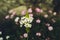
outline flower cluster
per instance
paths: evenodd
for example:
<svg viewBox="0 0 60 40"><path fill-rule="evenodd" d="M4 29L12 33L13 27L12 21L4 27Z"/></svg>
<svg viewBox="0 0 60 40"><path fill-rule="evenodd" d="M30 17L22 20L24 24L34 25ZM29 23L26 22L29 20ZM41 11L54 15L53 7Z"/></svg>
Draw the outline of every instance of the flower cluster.
<svg viewBox="0 0 60 40"><path fill-rule="evenodd" d="M29 17L31 16L27 17L23 16L25 17L21 17L20 23L20 27L22 27L23 23L25 27L27 27L31 28L32 25L31 24L33 20L33 17Z"/></svg>

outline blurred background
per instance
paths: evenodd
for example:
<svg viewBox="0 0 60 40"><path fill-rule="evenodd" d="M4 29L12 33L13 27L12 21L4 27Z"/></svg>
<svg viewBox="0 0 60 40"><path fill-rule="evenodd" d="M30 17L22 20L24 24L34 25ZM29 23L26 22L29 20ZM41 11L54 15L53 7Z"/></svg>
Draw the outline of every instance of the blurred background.
<svg viewBox="0 0 60 40"><path fill-rule="evenodd" d="M29 35L28 40L60 40L60 0L0 0L0 40L26 40L26 37L25 36L27 35L25 29L25 27L20 28L20 25L19 24L15 24L14 20L17 16L20 17L21 17L21 13L23 10L28 11L28 9L30 9L29 13L34 17L34 19L32 23L32 29L31 27L28 37ZM15 14L13 13L17 14L12 17L11 15Z"/></svg>

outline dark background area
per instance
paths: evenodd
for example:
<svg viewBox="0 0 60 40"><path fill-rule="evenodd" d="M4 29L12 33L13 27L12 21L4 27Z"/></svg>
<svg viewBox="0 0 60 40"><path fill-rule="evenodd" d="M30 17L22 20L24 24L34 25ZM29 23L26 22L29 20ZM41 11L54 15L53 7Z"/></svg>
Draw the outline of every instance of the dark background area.
<svg viewBox="0 0 60 40"><path fill-rule="evenodd" d="M1 37L5 38L2 40L6 40L5 36L6 38L6 35L8 35L12 38L9 38L9 40L23 40L20 38L20 34L21 35L26 32L24 27L22 28L18 27L21 25L16 25L14 21L15 17L14 19L5 19L5 17L8 13L9 15L8 11L13 8L21 6L21 5L26 5L27 7L28 3L29 3L33 5L32 7L34 8L36 7L40 7L40 6L36 4L43 3L48 3L46 4L51 6L49 6L48 7L50 9L49 7L50 7L54 10L51 11L56 12L57 12L57 16L56 16L52 18L56 18L56 22L54 23L50 21L49 21L52 17L50 19L46 19L42 16L37 16L35 13L34 16L34 20L32 23L32 28L30 29L31 31L29 33L29 40L45 40L47 37L50 37L50 40L60 40L60 0L53 0L51 4L46 2L45 0L31 0L33 1L30 0L26 1L22 2L21 2L17 0L12 0L14 1L16 2L13 2L11 1L11 3L7 2L11 0L6 0L7 1L1 0L0 1L0 31L2 31L2 35L0 35L0 37ZM54 29L53 31L50 31L46 28L48 27L45 27L44 23L50 23L52 27L53 25ZM37 24L35 21L37 18L41 19L42 21L40 24ZM42 34L42 36L40 37L38 37L34 34L37 32L41 32ZM34 13L34 9L33 8L33 13ZM25 4L24 2L25 2L27 3ZM42 4L41 4L41 5L45 6ZM52 7L53 4L53 9ZM38 26L36 25L40 25ZM49 1L48 0L48 2L49 2ZM32 38L33 38L34 39L32 39ZM46 7L46 8L47 8L47 7Z"/></svg>

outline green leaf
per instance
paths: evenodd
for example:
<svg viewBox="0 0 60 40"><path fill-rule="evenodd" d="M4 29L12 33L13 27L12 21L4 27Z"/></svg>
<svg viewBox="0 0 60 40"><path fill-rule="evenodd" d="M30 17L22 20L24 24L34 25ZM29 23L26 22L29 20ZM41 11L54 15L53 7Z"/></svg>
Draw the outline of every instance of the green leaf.
<svg viewBox="0 0 60 40"><path fill-rule="evenodd" d="M24 0L19 0L20 4L25 4Z"/></svg>
<svg viewBox="0 0 60 40"><path fill-rule="evenodd" d="M27 11L25 17L29 18L29 15Z"/></svg>
<svg viewBox="0 0 60 40"><path fill-rule="evenodd" d="M20 6L18 7L10 10L13 10L17 13L15 14L20 16L22 11L25 10L27 10L27 7L25 6Z"/></svg>
<svg viewBox="0 0 60 40"><path fill-rule="evenodd" d="M27 29L26 27L27 34L30 30L30 28L29 27Z"/></svg>

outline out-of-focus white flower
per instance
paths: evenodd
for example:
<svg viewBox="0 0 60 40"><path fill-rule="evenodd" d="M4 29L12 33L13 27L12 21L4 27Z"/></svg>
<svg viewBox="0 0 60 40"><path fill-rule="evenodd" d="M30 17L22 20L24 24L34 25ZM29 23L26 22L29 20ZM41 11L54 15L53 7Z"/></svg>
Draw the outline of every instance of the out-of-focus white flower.
<svg viewBox="0 0 60 40"><path fill-rule="evenodd" d="M33 17L33 14L29 14L30 17Z"/></svg>
<svg viewBox="0 0 60 40"><path fill-rule="evenodd" d="M21 13L21 15L25 15L26 14L26 10L23 10Z"/></svg>
<svg viewBox="0 0 60 40"><path fill-rule="evenodd" d="M41 12L41 9L37 8L34 10L37 12Z"/></svg>
<svg viewBox="0 0 60 40"><path fill-rule="evenodd" d="M20 17L16 17L15 20L15 22L18 22L19 18Z"/></svg>
<svg viewBox="0 0 60 40"><path fill-rule="evenodd" d="M5 18L5 19L9 19L9 15L8 14Z"/></svg>
<svg viewBox="0 0 60 40"><path fill-rule="evenodd" d="M29 34L25 33L23 34L24 38L27 38L29 36L27 35Z"/></svg>
<svg viewBox="0 0 60 40"><path fill-rule="evenodd" d="M42 33L38 32L37 31L36 36L41 36L41 34Z"/></svg>
<svg viewBox="0 0 60 40"><path fill-rule="evenodd" d="M3 40L3 37L0 37L0 40Z"/></svg>
<svg viewBox="0 0 60 40"><path fill-rule="evenodd" d="M41 8L40 12L42 13L43 11Z"/></svg>
<svg viewBox="0 0 60 40"><path fill-rule="evenodd" d="M24 26L27 28L31 28L32 25L28 23L27 22Z"/></svg>
<svg viewBox="0 0 60 40"><path fill-rule="evenodd" d="M24 23L24 21L20 21L19 23L23 25Z"/></svg>
<svg viewBox="0 0 60 40"><path fill-rule="evenodd" d="M45 14L44 17L47 18L48 16L49 15Z"/></svg>
<svg viewBox="0 0 60 40"><path fill-rule="evenodd" d="M28 10L29 13L32 13L32 9L30 7Z"/></svg>
<svg viewBox="0 0 60 40"><path fill-rule="evenodd" d="M38 19L37 18L36 23L40 23L41 21L42 20Z"/></svg>
<svg viewBox="0 0 60 40"><path fill-rule="evenodd" d="M47 11L50 13L52 13L52 10Z"/></svg>
<svg viewBox="0 0 60 40"><path fill-rule="evenodd" d="M44 25L49 26L51 25L48 23Z"/></svg>
<svg viewBox="0 0 60 40"><path fill-rule="evenodd" d="M0 36L2 34L1 30L0 32Z"/></svg>
<svg viewBox="0 0 60 40"><path fill-rule="evenodd" d="M26 17L21 17L21 20L24 20L25 18Z"/></svg>
<svg viewBox="0 0 60 40"><path fill-rule="evenodd" d="M23 23L25 27L27 27L31 28L32 25L30 23L34 20L32 19L34 18L29 16L29 18L25 17L21 17L21 19L19 23L20 23L20 27L22 27Z"/></svg>
<svg viewBox="0 0 60 40"><path fill-rule="evenodd" d="M21 36L20 34L20 38L23 38L22 34Z"/></svg>
<svg viewBox="0 0 60 40"><path fill-rule="evenodd" d="M6 39L9 39L10 37L11 36L6 36Z"/></svg>
<svg viewBox="0 0 60 40"><path fill-rule="evenodd" d="M51 19L53 23L57 22L53 19Z"/></svg>
<svg viewBox="0 0 60 40"><path fill-rule="evenodd" d="M53 14L55 17L56 13L56 12L54 12Z"/></svg>
<svg viewBox="0 0 60 40"><path fill-rule="evenodd" d="M21 17L20 24L23 24L29 22L27 23L31 23L33 21L33 17L28 17L30 18L25 17Z"/></svg>
<svg viewBox="0 0 60 40"><path fill-rule="evenodd" d="M52 25L51 27L50 25L48 28L49 31L52 31L53 29Z"/></svg>
<svg viewBox="0 0 60 40"><path fill-rule="evenodd" d="M28 22L31 23L32 22L34 18L33 17L29 17Z"/></svg>

